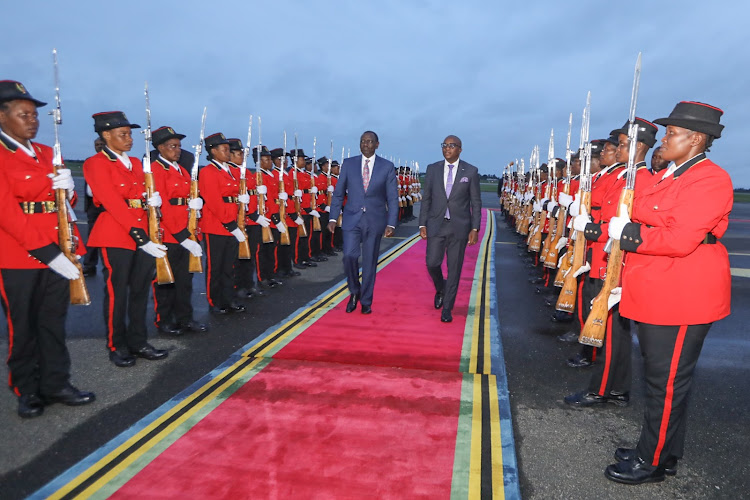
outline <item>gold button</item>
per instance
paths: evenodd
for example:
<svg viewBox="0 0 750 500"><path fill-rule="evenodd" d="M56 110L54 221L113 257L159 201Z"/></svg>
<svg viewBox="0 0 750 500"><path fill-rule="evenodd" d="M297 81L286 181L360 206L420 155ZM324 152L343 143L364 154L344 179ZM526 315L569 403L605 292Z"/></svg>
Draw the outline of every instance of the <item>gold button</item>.
<svg viewBox="0 0 750 500"><path fill-rule="evenodd" d="M654 210L658 210L658 206L654 206L653 208Z"/></svg>

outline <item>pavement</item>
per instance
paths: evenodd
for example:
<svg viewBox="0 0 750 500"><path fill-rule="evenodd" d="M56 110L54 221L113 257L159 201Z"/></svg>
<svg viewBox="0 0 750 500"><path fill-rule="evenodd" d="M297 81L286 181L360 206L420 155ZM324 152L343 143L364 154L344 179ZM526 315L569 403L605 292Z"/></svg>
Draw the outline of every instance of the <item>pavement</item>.
<svg viewBox="0 0 750 500"><path fill-rule="evenodd" d="M643 408L642 363L634 341L634 388L630 407L622 409L572 410L564 406L561 397L586 387L588 371L568 368L564 362L579 348L556 341L555 336L568 330L568 325L549 322L551 311L527 280L529 275L516 246L519 238L508 229L499 213L495 260L501 338L505 355L522 497L531 499L568 498L638 499L643 498L744 498L750 489L749 462L742 452L750 447L748 428L749 401L742 390L750 386L750 346L747 338L750 297L750 280L741 274L750 268L750 204L737 204L724 243L729 247L732 268L738 270L733 279L733 315L712 326L696 371L685 456L677 475L660 484L635 487L613 484L602 475L616 446L633 445L637 439ZM87 280L93 301L89 307L70 307L67 323L74 385L97 393L97 402L77 409L53 404L40 419L22 420L16 416L17 401L10 391L0 391L0 499L24 498L103 445L227 359L229 355L343 278L340 256L307 270L264 297L247 300L248 313L217 318L207 314L204 277L194 277L195 318L210 325L209 333L169 337L157 334L150 324L151 343L170 352L168 359L154 362L139 359L134 368L117 368L107 360L101 311L102 283L100 274ZM396 238L383 239L383 251L417 232L416 220L397 227ZM482 193L485 208L497 208L497 197L492 193ZM0 338L0 351L7 352L7 335ZM7 373L3 363L0 378Z"/></svg>

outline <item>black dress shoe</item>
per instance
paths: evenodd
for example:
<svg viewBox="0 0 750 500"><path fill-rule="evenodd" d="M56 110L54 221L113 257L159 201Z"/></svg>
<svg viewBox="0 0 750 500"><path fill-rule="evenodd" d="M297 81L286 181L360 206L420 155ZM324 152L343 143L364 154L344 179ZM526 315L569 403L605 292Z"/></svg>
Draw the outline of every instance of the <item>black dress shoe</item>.
<svg viewBox="0 0 750 500"><path fill-rule="evenodd" d="M271 283L276 286L280 286L283 285L283 282L279 280L274 278L270 278L269 281Z"/></svg>
<svg viewBox="0 0 750 500"><path fill-rule="evenodd" d="M275 281L271 279L267 279L267 280L258 281L259 288L260 287L262 287L268 289L272 289L277 287L278 285Z"/></svg>
<svg viewBox="0 0 750 500"><path fill-rule="evenodd" d="M224 308L216 306L212 306L208 309L210 313L216 315L225 315L230 313L230 312L229 308Z"/></svg>
<svg viewBox="0 0 750 500"><path fill-rule="evenodd" d="M577 353L574 357L567 360L567 366L574 368L578 368L587 367L592 365L593 361L580 353Z"/></svg>
<svg viewBox="0 0 750 500"><path fill-rule="evenodd" d="M231 313L244 313L246 310L246 306L241 304L231 304L229 308L228 308Z"/></svg>
<svg viewBox="0 0 750 500"><path fill-rule="evenodd" d="M253 287L248 290L249 294L250 292L254 298L256 296L260 297L268 296L267 292L256 287Z"/></svg>
<svg viewBox="0 0 750 500"><path fill-rule="evenodd" d="M109 351L109 358L116 366L121 367L130 367L135 365L136 359L129 352L122 350Z"/></svg>
<svg viewBox="0 0 750 500"><path fill-rule="evenodd" d="M579 337L579 333L574 331L569 331L567 332L557 337L556 337L558 341L570 343L574 343L578 342Z"/></svg>
<svg viewBox="0 0 750 500"><path fill-rule="evenodd" d="M23 394L18 399L18 415L22 418L34 418L42 415L44 411L44 402L35 394Z"/></svg>
<svg viewBox="0 0 750 500"><path fill-rule="evenodd" d="M317 267L317 265L316 263L309 260L305 260L307 261L303 261L302 264L307 267Z"/></svg>
<svg viewBox="0 0 750 500"><path fill-rule="evenodd" d="M632 448L617 448L614 454L615 459L620 462L634 461L637 457L637 450ZM671 476L675 476L677 472L677 459L671 456L663 465L665 474Z"/></svg>
<svg viewBox="0 0 750 500"><path fill-rule="evenodd" d="M181 322L179 325L183 330L193 332L202 333L208 331L208 326L204 324L198 322L194 320L191 320L187 322Z"/></svg>
<svg viewBox="0 0 750 500"><path fill-rule="evenodd" d="M664 466L655 467L651 466L638 457L633 460L620 462L608 466L605 471L605 476L610 480L621 483L634 485L655 482L662 482L665 478L665 471Z"/></svg>
<svg viewBox="0 0 750 500"><path fill-rule="evenodd" d="M329 250L324 252L325 254L326 255L330 257L334 257L338 256L338 253L334 252L336 251Z"/></svg>
<svg viewBox="0 0 750 500"><path fill-rule="evenodd" d="M527 281L532 284L540 284L544 283L545 279L541 277L533 277L535 278L531 278Z"/></svg>
<svg viewBox="0 0 750 500"><path fill-rule="evenodd" d="M443 322L447 323L452 322L452 316L451 311L449 311L445 309L444 308L441 314L441 322Z"/></svg>
<svg viewBox="0 0 750 500"><path fill-rule="evenodd" d="M437 309L441 309L443 305L443 292L441 291L437 291L434 297L434 308Z"/></svg>
<svg viewBox="0 0 750 500"><path fill-rule="evenodd" d="M552 322L563 323L568 322L572 322L574 318L573 314L562 311L556 311L552 314L551 319Z"/></svg>
<svg viewBox="0 0 750 500"><path fill-rule="evenodd" d="M132 355L143 358L149 360L159 360L168 357L168 350L157 349L149 344L147 343L142 347L134 351L131 351Z"/></svg>
<svg viewBox="0 0 750 500"><path fill-rule="evenodd" d="M158 332L163 334L177 336L185 332L183 332L179 325L171 323L161 323L157 328Z"/></svg>
<svg viewBox="0 0 750 500"><path fill-rule="evenodd" d="M573 394L564 397L564 402L571 406L579 408L586 408L606 404L608 400L607 396L602 396L598 394L586 391L584 391Z"/></svg>
<svg viewBox="0 0 750 500"><path fill-rule="evenodd" d="M315 255L317 256L312 256L310 260L314 262L324 262L328 260L327 257L326 257L319 255Z"/></svg>
<svg viewBox="0 0 750 500"><path fill-rule="evenodd" d="M372 309L370 305L362 305L361 308L361 313L364 314L370 314L372 313Z"/></svg>
<svg viewBox="0 0 750 500"><path fill-rule="evenodd" d="M359 300L359 296L356 294L351 294L350 297L346 307L346 313L349 313L353 312L356 308L357 304Z"/></svg>
<svg viewBox="0 0 750 500"><path fill-rule="evenodd" d="M300 272L292 270L290 270L283 273L283 276L288 277L294 277L299 276L302 274Z"/></svg>
<svg viewBox="0 0 750 500"><path fill-rule="evenodd" d="M621 407L625 407L629 405L629 393L623 393L612 391L607 395L607 402Z"/></svg>
<svg viewBox="0 0 750 500"><path fill-rule="evenodd" d="M303 263L295 264L297 263L293 264L293 267L299 269L306 269L308 266L305 265L303 261Z"/></svg>
<svg viewBox="0 0 750 500"><path fill-rule="evenodd" d="M95 394L90 392L81 391L68 383L68 384L59 391L53 394L45 394L41 396L45 404L61 403L70 406L78 406L88 404L92 402L96 399Z"/></svg>

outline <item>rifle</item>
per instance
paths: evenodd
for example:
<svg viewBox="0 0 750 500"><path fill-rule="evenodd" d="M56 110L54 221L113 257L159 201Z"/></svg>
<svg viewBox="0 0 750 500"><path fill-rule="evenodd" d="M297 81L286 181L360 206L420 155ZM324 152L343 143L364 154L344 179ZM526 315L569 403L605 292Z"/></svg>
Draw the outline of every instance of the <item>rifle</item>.
<svg viewBox="0 0 750 500"><path fill-rule="evenodd" d="M293 186L295 191L299 191L299 187L297 173L298 153L298 140L296 132L295 135L295 152L293 170ZM302 218L301 197L294 196L295 210L298 217ZM306 229L306 225L304 223L298 226L298 236L301 238L309 236Z"/></svg>
<svg viewBox="0 0 750 500"><path fill-rule="evenodd" d="M315 187L315 180L316 144L316 137L314 137L313 148L312 161L310 175L310 195L311 193L310 202L310 206L311 210L317 210L317 194L312 192L312 188ZM313 232L321 232L321 226L319 217L313 217Z"/></svg>
<svg viewBox="0 0 750 500"><path fill-rule="evenodd" d="M261 131L261 119L259 116L258 137L258 144L256 148L256 188L263 185L263 177L261 165L262 138ZM257 194L258 214L265 216L266 212L266 194ZM270 226L266 227L262 227L262 243L273 243L274 241ZM247 146L249 152L249 143Z"/></svg>
<svg viewBox="0 0 750 500"><path fill-rule="evenodd" d="M343 218L343 205L342 205L340 213L337 219L337 227L341 227L342 226ZM343 166L344 158L344 148L342 145L340 168Z"/></svg>
<svg viewBox="0 0 750 500"><path fill-rule="evenodd" d="M328 161L327 182L327 188L330 188L332 185L332 165L334 149L333 146L333 142L331 139L331 144L330 153ZM327 204L330 208L332 201L333 193L327 189Z"/></svg>
<svg viewBox="0 0 750 500"><path fill-rule="evenodd" d="M197 199L199 195L198 177L200 157L204 139L207 108L204 107L201 123L201 127L198 144L193 148L195 149L193 165L191 171L190 200ZM190 235L189 239L197 243L200 232L198 225L198 220L201 216L200 210L193 209L189 209L188 228ZM190 253L189 258L189 272L194 273L203 273L202 259Z"/></svg>
<svg viewBox="0 0 750 500"><path fill-rule="evenodd" d="M144 89L146 109L146 116L147 122L146 127L143 131L145 140L145 153L143 163L143 169L145 181L146 196L149 198L154 194L154 180L152 171L150 158L151 144L151 117L148 84L147 81ZM161 210L157 207L147 206L149 235L151 241L157 244L162 244L162 230L160 226ZM156 272L157 284L161 285L174 283L174 276L167 257L165 254L163 257L156 258Z"/></svg>
<svg viewBox="0 0 750 500"><path fill-rule="evenodd" d="M65 189L56 189L55 194L55 201L57 208L58 230L58 243L63 254L78 268L79 277L70 281L70 304L75 305L89 305L91 301L83 273L82 267L76 255L78 240L74 233L74 213L70 210ZM59 168L64 168L59 135L59 127L62 123L57 55L57 51L53 48L53 58L56 108L49 112L53 118L55 141L53 149L53 175L57 175Z"/></svg>
<svg viewBox="0 0 750 500"><path fill-rule="evenodd" d="M571 233L571 238L575 240L573 250L570 254L570 267L565 279L556 304L556 310L572 313L575 309L578 287L578 280L574 275L585 263L586 242L584 234L578 230ZM590 171L591 159L591 146L589 142L590 98L590 90L587 96L587 101L583 113L579 147L582 168L580 185L578 195L580 202L580 206L590 213L591 199L591 175Z"/></svg>
<svg viewBox="0 0 750 500"><path fill-rule="evenodd" d="M559 205L553 236L544 266L553 269L557 268L557 264L559 252L558 245L559 241L563 236L567 219L567 208ZM569 195L571 178L570 172L571 162L570 146L572 129L572 112L569 117L569 126L566 143L566 166L563 192ZM562 285L561 279L560 286Z"/></svg>
<svg viewBox="0 0 750 500"><path fill-rule="evenodd" d="M622 267L623 252L620 248L620 240L610 240L611 246L604 285L593 301L591 310L579 337L579 342L601 348L606 330L606 325L609 312L608 301L611 291L619 285ZM636 176L636 172L637 126L635 118L639 87L641 67L641 53L639 53L636 63L631 98L628 135L629 143L629 155L628 159L626 183L620 195L617 211L617 216L621 215L622 204L626 207L629 216L631 214Z"/></svg>
<svg viewBox="0 0 750 500"><path fill-rule="evenodd" d="M252 126L253 116L250 114L247 141L245 145L242 164L240 166L240 177L238 189L239 196L247 194L246 172L247 168L247 163L250 152L249 144L252 138ZM244 235L247 235L246 230L246 219L247 205L244 203L238 203L237 225ZM251 253L249 245L249 240L246 236L245 240L239 243L238 258L243 260L247 260L251 259Z"/></svg>
<svg viewBox="0 0 750 500"><path fill-rule="evenodd" d="M548 182L546 198L551 201L556 200L557 194L557 190L556 163L554 155L554 131L552 130L550 138L550 142L548 154ZM547 225L547 220L550 220L548 233L542 245L542 249L540 253L540 261L546 263L546 258L550 248L550 244L554 235L553 228L557 226L552 224L549 210L543 210L541 218L542 219L540 233L543 232L543 228Z"/></svg>
<svg viewBox="0 0 750 500"><path fill-rule="evenodd" d="M286 165L286 152L287 140L286 131L283 132L283 146L279 174L278 189L279 195L285 193L284 176L284 168ZM279 197L279 217L281 222L285 224L286 222L286 200L282 200L280 195ZM280 238L279 245L291 245L289 231L287 231L280 234Z"/></svg>

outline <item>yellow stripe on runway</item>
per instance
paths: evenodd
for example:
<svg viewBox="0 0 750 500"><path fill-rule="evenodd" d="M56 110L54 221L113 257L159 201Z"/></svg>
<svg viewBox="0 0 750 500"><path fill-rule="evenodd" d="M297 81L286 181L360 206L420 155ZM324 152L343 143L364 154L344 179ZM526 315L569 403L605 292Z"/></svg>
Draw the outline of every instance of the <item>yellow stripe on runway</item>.
<svg viewBox="0 0 750 500"><path fill-rule="evenodd" d="M473 499L481 498L481 474L482 432L482 412L481 375L475 374L473 378L473 404L471 434L471 446L469 488L469 493L468 498Z"/></svg>
<svg viewBox="0 0 750 500"><path fill-rule="evenodd" d="M505 499L505 494L504 481L500 480L503 470L503 455L501 431L497 381L497 378L494 374L489 377L489 395L490 417L491 448L493 479L492 483L493 499Z"/></svg>
<svg viewBox="0 0 750 500"><path fill-rule="evenodd" d="M731 268L731 275L741 277L750 278L750 269L744 268Z"/></svg>

